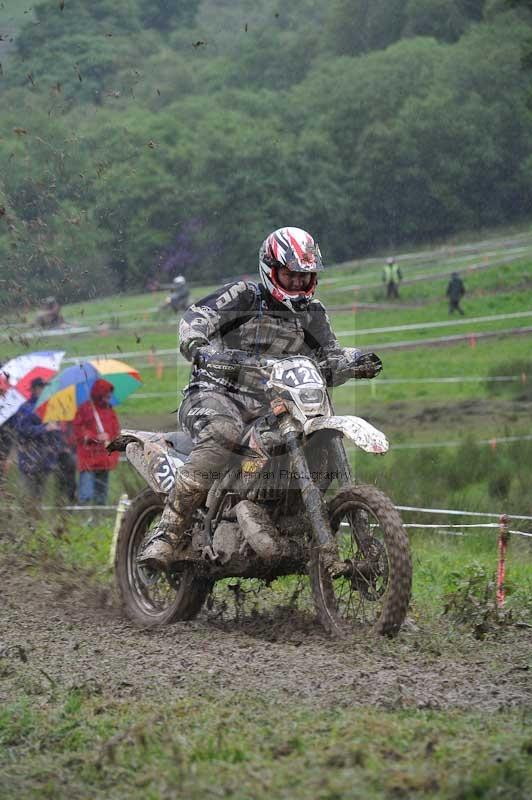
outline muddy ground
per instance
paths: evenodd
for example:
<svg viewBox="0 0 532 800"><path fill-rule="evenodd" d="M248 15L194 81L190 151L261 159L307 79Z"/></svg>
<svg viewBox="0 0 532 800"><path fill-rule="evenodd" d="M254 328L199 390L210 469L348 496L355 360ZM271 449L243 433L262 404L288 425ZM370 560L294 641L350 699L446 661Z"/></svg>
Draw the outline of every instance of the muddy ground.
<svg viewBox="0 0 532 800"><path fill-rule="evenodd" d="M532 628L503 627L479 642L468 628L459 629L445 618L416 620L393 641L359 635L344 643L326 639L318 625L306 618L277 612L267 618L221 623L205 617L156 631L140 631L122 615L112 587L95 589L88 577L60 571L46 579L36 576L35 567L19 561L0 561L0 701L14 701L27 686L38 694L55 686L65 689L83 685L110 696L135 698L185 695L205 687L276 694L327 705L339 703L387 708L482 709L492 711L532 705L532 683L529 670L532 647ZM498 413L520 418L531 413L531 402L497 401L464 401L459 408L462 419L487 420L496 403ZM443 405L421 410L398 403L393 423L431 428L447 414Z"/></svg>
<svg viewBox="0 0 532 800"><path fill-rule="evenodd" d="M280 696L326 706L341 704L389 709L420 708L498 711L532 705L532 683L529 676L532 628L505 628L479 642L467 631L458 631L446 621L411 622L395 641L359 635L342 643L326 638L311 619L279 613L266 618L221 624L203 617L155 631L140 630L123 617L111 589L94 589L65 575L44 580L11 563L0 563L0 703L16 701L22 690L37 695L54 689L83 688L115 698L147 699L170 699L212 689Z"/></svg>

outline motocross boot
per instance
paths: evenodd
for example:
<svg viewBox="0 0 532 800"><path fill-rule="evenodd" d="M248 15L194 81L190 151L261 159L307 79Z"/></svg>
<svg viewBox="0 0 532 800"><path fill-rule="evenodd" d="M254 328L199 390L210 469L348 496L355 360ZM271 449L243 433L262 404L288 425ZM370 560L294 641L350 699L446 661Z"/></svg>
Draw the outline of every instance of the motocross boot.
<svg viewBox="0 0 532 800"><path fill-rule="evenodd" d="M147 542L137 560L138 566L165 571L171 565L182 546L187 544L187 538L186 533L196 509L200 507L206 498L208 487L191 477L188 473L184 471L177 474L174 486L169 495L168 500L156 530Z"/></svg>

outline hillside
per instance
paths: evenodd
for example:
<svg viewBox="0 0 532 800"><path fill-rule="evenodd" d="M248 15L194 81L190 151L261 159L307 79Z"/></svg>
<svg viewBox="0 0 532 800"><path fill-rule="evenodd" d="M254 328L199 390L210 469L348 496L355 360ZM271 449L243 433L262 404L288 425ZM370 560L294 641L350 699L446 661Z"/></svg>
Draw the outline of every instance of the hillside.
<svg viewBox="0 0 532 800"><path fill-rule="evenodd" d="M380 250L527 218L531 213L530 172L532 145L529 104L530 78L522 63L532 19L523 4L496 0L390 0L320 3L315 0L247 2L119 0L40 2L26 9L4 0L0 17L8 32L17 26L15 43L4 60L0 99L5 110L0 133L0 252L3 305L56 293L64 300L85 299L128 287L142 289L150 278L182 273L191 279L209 281L252 269L258 245L271 229L289 223L312 229L331 263Z"/></svg>

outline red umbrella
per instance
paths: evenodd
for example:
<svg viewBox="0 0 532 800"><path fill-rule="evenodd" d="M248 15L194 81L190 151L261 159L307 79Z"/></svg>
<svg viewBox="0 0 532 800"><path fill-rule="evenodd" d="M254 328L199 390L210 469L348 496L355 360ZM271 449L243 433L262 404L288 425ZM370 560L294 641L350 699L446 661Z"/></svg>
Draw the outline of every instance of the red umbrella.
<svg viewBox="0 0 532 800"><path fill-rule="evenodd" d="M12 359L4 364L0 370L0 426L16 413L22 404L30 397L32 381L41 377L46 383L58 372L61 361L64 355L64 351L42 351L23 355Z"/></svg>
<svg viewBox="0 0 532 800"><path fill-rule="evenodd" d="M12 359L3 365L0 373L10 386L16 388L18 392L28 399L31 393L31 382L37 378L42 378L46 383L56 375L59 370L62 359L65 354L65 351L43 351L26 354Z"/></svg>

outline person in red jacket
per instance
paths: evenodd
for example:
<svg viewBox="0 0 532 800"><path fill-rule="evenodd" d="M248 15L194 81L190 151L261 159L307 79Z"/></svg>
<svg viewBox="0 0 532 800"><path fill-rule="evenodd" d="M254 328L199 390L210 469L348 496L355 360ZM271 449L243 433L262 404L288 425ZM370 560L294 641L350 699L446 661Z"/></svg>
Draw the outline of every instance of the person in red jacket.
<svg viewBox="0 0 532 800"><path fill-rule="evenodd" d="M78 498L81 503L92 503L96 505L105 505L107 500L109 472L117 466L119 453L107 453L106 445L120 433L120 427L117 415L111 406L111 398L114 388L111 383L103 379L99 379L94 384L91 391L91 399L80 405L73 422L79 477Z"/></svg>

